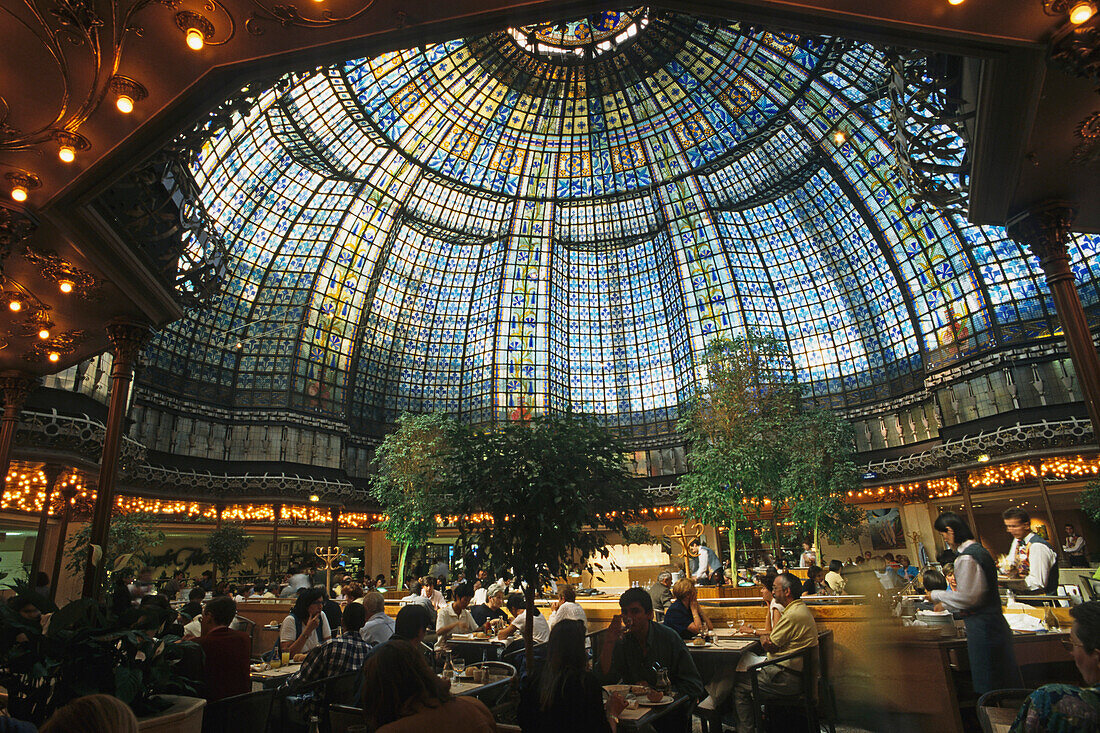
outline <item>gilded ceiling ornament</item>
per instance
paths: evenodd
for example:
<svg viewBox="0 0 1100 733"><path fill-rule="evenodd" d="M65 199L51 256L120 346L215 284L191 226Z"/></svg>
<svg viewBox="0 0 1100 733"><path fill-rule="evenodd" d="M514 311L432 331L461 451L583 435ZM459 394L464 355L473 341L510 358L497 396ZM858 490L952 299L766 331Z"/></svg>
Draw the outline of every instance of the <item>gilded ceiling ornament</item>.
<svg viewBox="0 0 1100 733"><path fill-rule="evenodd" d="M77 329L58 333L45 340L36 341L22 356L25 361L34 363L56 360L50 358L50 354L56 354L62 358L73 353L79 345L86 341L87 335L84 330Z"/></svg>
<svg viewBox="0 0 1100 733"><path fill-rule="evenodd" d="M5 207L0 207L0 263L9 256L13 247L32 233L38 225L25 213Z"/></svg>
<svg viewBox="0 0 1100 733"><path fill-rule="evenodd" d="M27 247L24 252L24 257L39 268L43 277L56 283L64 293L71 293L85 300L94 300L98 298L100 282L93 274L76 266L50 251L40 251Z"/></svg>
<svg viewBox="0 0 1100 733"><path fill-rule="evenodd" d="M1076 164L1093 168L1100 167L1100 111L1091 114L1080 123L1075 130L1075 135L1083 141L1074 149L1071 161Z"/></svg>
<svg viewBox="0 0 1100 733"><path fill-rule="evenodd" d="M303 13L296 4L282 4L268 5L258 0L251 1L259 9L250 13L244 24L249 34L256 36L262 35L265 31L262 25L262 21L274 21L285 27L291 26L309 28L322 28L340 24L356 19L372 7L377 0L365 0L361 7L346 15L338 15L329 9L323 9L314 14L308 12Z"/></svg>

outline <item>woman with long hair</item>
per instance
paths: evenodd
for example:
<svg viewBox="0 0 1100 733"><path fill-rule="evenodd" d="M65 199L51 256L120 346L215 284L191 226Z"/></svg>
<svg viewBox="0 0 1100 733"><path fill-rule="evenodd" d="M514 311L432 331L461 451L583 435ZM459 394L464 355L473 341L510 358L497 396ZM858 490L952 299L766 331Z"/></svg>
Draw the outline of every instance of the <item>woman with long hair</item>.
<svg viewBox="0 0 1100 733"><path fill-rule="evenodd" d="M376 733L419 733L436 730L451 733L489 733L497 730L492 715L483 702L471 697L456 697L451 695L446 684L435 675L418 649L409 641L392 639L377 647L364 664L363 704L367 726Z"/></svg>
<svg viewBox="0 0 1100 733"><path fill-rule="evenodd" d="M304 654L332 638L332 632L327 617L322 612L324 602L323 591L320 587L310 587L300 592L290 613L284 618L280 630L281 651L292 654Z"/></svg>
<svg viewBox="0 0 1100 733"><path fill-rule="evenodd" d="M576 620L562 620L555 624L548 643L547 659L544 665L527 679L522 689L518 715L518 721L524 733L548 733L562 731L608 733L616 730L616 717L625 707L625 701L620 695L613 695L605 705L600 684L594 673L588 670L585 649L585 624Z"/></svg>

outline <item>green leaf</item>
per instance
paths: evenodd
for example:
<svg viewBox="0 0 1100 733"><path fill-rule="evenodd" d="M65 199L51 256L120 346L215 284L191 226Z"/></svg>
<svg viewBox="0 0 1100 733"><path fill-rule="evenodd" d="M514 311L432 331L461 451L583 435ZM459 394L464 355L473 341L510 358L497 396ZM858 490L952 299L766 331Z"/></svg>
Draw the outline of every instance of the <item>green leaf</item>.
<svg viewBox="0 0 1100 733"><path fill-rule="evenodd" d="M130 704L139 697L143 688L142 679L142 675L139 670L127 667L116 667L114 670L115 696L124 702Z"/></svg>

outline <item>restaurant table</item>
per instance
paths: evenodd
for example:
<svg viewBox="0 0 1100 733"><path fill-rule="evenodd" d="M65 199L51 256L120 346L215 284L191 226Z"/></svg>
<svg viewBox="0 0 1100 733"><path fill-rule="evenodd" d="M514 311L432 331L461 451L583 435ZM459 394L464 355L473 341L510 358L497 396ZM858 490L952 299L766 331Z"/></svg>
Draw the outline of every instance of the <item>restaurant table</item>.
<svg viewBox="0 0 1100 733"><path fill-rule="evenodd" d="M510 644L516 641L516 639L500 640L493 638L482 639L476 638L471 634L453 634L447 642L448 647L456 654L469 664L475 664L482 661L499 661L505 648Z"/></svg>
<svg viewBox="0 0 1100 733"><path fill-rule="evenodd" d="M722 674L728 674L729 670L736 668L743 653L747 651L761 652L759 639L755 636L734 634L733 630L715 630L717 640L704 646L696 646L690 641L686 642L686 646L704 684L708 684L716 677Z"/></svg>
<svg viewBox="0 0 1100 733"><path fill-rule="evenodd" d="M672 693L673 701L667 704L656 706L639 705L635 708L627 708L620 713L618 730L650 731L655 723L675 711L680 711L686 706L693 704L692 697L678 693ZM624 695L628 701L636 697L630 693L620 690L620 694ZM629 687L624 685L607 685L604 689L609 691L615 688Z"/></svg>
<svg viewBox="0 0 1100 733"><path fill-rule="evenodd" d="M300 670L302 664L293 662L275 669L270 669L259 671L251 671L250 675L253 685L253 691L282 686L286 682L287 678Z"/></svg>
<svg viewBox="0 0 1100 733"><path fill-rule="evenodd" d="M487 682L479 683L473 682L472 678L468 678L452 681L450 689L451 693L456 696L476 696L507 684L512 679L512 675L506 674L501 675L490 675Z"/></svg>

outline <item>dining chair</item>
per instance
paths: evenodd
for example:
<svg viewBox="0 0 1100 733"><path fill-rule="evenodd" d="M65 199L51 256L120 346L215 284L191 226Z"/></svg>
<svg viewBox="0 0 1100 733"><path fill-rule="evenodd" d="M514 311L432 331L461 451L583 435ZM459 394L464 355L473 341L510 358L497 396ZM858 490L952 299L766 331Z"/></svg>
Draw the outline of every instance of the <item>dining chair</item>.
<svg viewBox="0 0 1100 733"><path fill-rule="evenodd" d="M276 690L272 688L233 696L209 703L204 708L202 720L202 733L229 733L243 730L256 731L260 733L267 730L275 697Z"/></svg>
<svg viewBox="0 0 1100 733"><path fill-rule="evenodd" d="M365 711L361 708L344 705L334 704L329 706L328 711L329 724L331 733L346 733L351 727L364 725L364 721Z"/></svg>
<svg viewBox="0 0 1100 733"><path fill-rule="evenodd" d="M818 652L819 670L818 699L819 707L823 714L824 721L830 733L835 733L838 716L838 711L835 690L832 678L832 671L834 664L835 647L832 629L823 629L818 636Z"/></svg>
<svg viewBox="0 0 1100 733"><path fill-rule="evenodd" d="M987 708L1004 708L1018 710L1034 690L1022 688L1009 688L1011 689L992 690L982 695L977 701L977 714L984 733L994 733L994 725Z"/></svg>
<svg viewBox="0 0 1100 733"><path fill-rule="evenodd" d="M798 651L779 655L747 668L751 682L753 707L757 730L792 730L789 721L779 724L777 712L793 712L805 717L806 730L812 733L819 733L820 729L816 700L818 683L819 651L818 646L810 646ZM799 690L795 693L782 695L770 693L763 696L759 688L759 675L762 670L795 659L802 659L802 672L792 671L799 679ZM768 719L780 727L765 727L763 713L765 709L769 712Z"/></svg>

